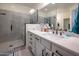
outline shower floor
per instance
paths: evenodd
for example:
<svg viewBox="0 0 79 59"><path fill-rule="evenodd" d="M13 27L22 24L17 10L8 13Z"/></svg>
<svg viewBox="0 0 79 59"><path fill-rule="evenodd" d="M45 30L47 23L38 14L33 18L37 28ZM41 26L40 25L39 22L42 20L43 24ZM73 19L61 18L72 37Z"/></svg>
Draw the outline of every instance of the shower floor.
<svg viewBox="0 0 79 59"><path fill-rule="evenodd" d="M14 54L14 56L33 56L33 55L29 50L29 49L23 46L22 47L16 48Z"/></svg>

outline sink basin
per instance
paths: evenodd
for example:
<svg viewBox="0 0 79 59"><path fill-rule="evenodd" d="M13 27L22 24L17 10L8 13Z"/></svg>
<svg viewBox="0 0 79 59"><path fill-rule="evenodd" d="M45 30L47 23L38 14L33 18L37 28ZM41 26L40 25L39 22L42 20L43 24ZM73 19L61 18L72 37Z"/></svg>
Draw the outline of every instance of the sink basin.
<svg viewBox="0 0 79 59"><path fill-rule="evenodd" d="M53 35L52 32L43 32L40 34L45 35Z"/></svg>
<svg viewBox="0 0 79 59"><path fill-rule="evenodd" d="M41 35L51 38L61 38L65 40L65 39L70 40L73 38L76 38L71 34L65 34L64 32L64 34L60 36L61 35L56 35L51 32L41 32Z"/></svg>

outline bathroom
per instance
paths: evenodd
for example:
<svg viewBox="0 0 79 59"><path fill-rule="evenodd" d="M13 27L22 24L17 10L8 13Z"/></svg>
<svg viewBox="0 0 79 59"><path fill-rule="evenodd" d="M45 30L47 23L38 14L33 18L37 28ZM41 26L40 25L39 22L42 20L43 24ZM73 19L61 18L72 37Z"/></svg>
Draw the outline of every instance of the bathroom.
<svg viewBox="0 0 79 59"><path fill-rule="evenodd" d="M70 56L68 55L72 56L76 55L79 56L79 51L77 47L78 43L78 40L76 41L73 39L77 39L79 38L79 29L78 31L79 27L78 14L77 12L79 12L79 7L78 3L0 3L0 56ZM35 37L38 40L40 41L35 41ZM77 49L73 49L74 46ZM59 49L59 51L58 51L55 49ZM58 41L57 39L58 37L59 39ZM57 38L55 39L57 40L53 39L54 38ZM31 41L32 39L33 41L33 42ZM32 46L29 45L31 44ZM66 44L64 45L61 44ZM65 35L64 33L65 31ZM31 34L31 38L30 36ZM52 39L50 39L51 37ZM69 43L69 47L68 45ZM40 49L39 47L40 45ZM53 42L55 43L52 43ZM55 50L57 51L54 51ZM64 51L65 50L67 51Z"/></svg>

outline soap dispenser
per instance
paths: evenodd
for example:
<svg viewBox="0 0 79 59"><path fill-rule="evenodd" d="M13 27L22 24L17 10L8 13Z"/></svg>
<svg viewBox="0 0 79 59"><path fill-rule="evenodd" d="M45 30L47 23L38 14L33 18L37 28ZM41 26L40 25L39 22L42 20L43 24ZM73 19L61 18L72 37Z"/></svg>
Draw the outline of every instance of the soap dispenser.
<svg viewBox="0 0 79 59"><path fill-rule="evenodd" d="M62 35L62 29L60 29L60 35Z"/></svg>

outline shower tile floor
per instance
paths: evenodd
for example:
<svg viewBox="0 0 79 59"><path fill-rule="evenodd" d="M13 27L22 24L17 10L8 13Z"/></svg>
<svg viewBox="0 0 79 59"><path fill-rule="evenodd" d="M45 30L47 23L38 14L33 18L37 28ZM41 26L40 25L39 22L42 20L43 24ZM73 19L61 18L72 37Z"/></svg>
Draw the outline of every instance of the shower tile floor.
<svg viewBox="0 0 79 59"><path fill-rule="evenodd" d="M14 56L32 56L34 55L30 52L28 48L24 47L19 47L21 48L17 48L14 53Z"/></svg>

